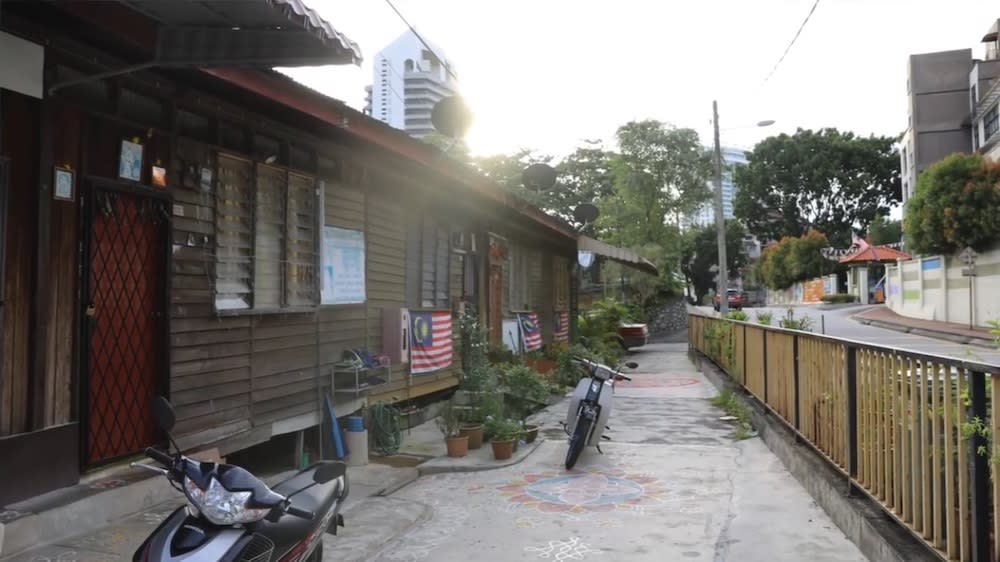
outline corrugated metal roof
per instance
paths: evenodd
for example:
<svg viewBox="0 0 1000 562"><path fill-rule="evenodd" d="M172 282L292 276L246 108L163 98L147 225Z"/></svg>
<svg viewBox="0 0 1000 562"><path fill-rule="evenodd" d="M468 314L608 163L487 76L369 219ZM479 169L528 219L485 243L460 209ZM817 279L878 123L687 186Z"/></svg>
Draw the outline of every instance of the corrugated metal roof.
<svg viewBox="0 0 1000 562"><path fill-rule="evenodd" d="M577 247L579 251L588 251L600 255L627 266L655 276L659 275L658 269L655 264L628 249L612 246L604 242L582 235L580 235L577 241Z"/></svg>
<svg viewBox="0 0 1000 562"><path fill-rule="evenodd" d="M331 24L321 17L317 11L309 7L301 0L267 0L275 5L285 10L285 14L291 19L289 11L302 18L308 23L307 30L314 32L321 32L323 37L328 41L337 41L343 48L351 50L355 56L355 64L359 65L363 59L359 45L342 33L337 31Z"/></svg>

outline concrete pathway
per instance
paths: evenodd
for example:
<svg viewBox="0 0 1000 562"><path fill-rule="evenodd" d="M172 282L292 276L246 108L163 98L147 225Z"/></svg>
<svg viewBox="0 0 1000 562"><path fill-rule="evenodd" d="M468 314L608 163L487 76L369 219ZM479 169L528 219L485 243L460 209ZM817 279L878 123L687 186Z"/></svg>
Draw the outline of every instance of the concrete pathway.
<svg viewBox="0 0 1000 562"><path fill-rule="evenodd" d="M516 463L491 470L481 470L502 465L485 454L470 455L465 463L439 459L425 465L438 473L415 480L417 469L397 469L375 464L350 469L351 491L344 513L346 524L338 536L325 536L324 559L331 561L422 561L620 560L629 562L675 560L753 562L848 562L865 560L758 438L734 442L731 428L709 401L716 389L688 362L685 344L651 344L632 355L641 364L631 382L618 385L609 432L614 440L603 445L605 455L587 449L572 472L562 470L567 443L558 423L567 413L565 401L534 416L542 426L541 443L533 449L523 447ZM182 499L177 498L90 534L39 547L2 562L86 562L130 560L133 550ZM423 427L404 436L407 450L432 452L442 437ZM412 483L391 494L402 481Z"/></svg>
<svg viewBox="0 0 1000 562"><path fill-rule="evenodd" d="M572 472L562 470L567 444L557 422L565 415L566 404L557 405L537 416L547 440L522 463L491 471L438 474L422 478L373 506L367 502L346 515L348 525L335 540L326 542L327 560L417 561L514 560L654 560L847 562L865 560L855 546L837 529L758 438L737 442L731 438L731 427L718 419L722 414L708 402L716 390L687 360L685 344L653 344L633 356L641 364L633 383L622 383L617 390L611 424L614 441L604 444L605 455L587 449Z"/></svg>

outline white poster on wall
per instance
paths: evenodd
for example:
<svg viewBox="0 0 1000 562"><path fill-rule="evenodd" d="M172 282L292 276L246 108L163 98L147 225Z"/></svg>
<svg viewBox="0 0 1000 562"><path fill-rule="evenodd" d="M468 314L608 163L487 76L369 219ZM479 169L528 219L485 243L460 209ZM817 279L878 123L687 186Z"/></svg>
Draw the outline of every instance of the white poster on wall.
<svg viewBox="0 0 1000 562"><path fill-rule="evenodd" d="M365 250L364 235L361 231L325 226L323 233L322 275L321 298L322 304L344 304L363 303L366 297L365 286Z"/></svg>

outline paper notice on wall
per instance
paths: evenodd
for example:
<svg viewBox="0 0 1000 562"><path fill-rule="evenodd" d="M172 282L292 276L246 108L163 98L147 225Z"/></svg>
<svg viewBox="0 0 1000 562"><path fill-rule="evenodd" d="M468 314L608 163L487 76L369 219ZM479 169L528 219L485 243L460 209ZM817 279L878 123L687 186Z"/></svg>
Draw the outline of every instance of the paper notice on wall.
<svg viewBox="0 0 1000 562"><path fill-rule="evenodd" d="M365 286L365 245L363 232L327 226L323 230L322 276L321 299L322 304L342 304L363 303L366 297Z"/></svg>

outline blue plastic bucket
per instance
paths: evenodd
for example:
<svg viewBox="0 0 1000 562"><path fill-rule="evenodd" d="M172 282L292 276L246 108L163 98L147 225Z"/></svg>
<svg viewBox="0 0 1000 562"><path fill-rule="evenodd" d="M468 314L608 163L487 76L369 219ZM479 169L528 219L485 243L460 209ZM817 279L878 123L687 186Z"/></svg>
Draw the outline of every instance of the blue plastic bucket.
<svg viewBox="0 0 1000 562"><path fill-rule="evenodd" d="M364 432L364 422L362 416L347 416L346 419L346 431L353 432Z"/></svg>

